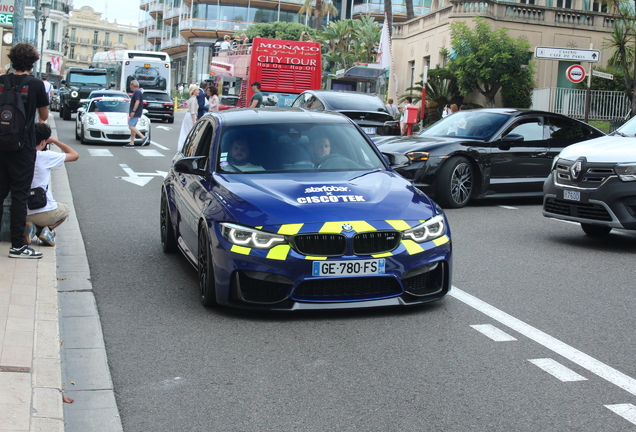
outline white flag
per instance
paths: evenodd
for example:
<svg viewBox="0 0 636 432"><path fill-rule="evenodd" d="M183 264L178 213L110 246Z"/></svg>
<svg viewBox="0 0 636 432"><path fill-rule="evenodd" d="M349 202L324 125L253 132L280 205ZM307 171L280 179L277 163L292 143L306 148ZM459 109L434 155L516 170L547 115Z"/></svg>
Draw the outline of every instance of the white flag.
<svg viewBox="0 0 636 432"><path fill-rule="evenodd" d="M383 68L387 68L391 66L392 62L391 44L390 42L389 29L386 14L385 16L384 23L381 34L377 57L377 64Z"/></svg>

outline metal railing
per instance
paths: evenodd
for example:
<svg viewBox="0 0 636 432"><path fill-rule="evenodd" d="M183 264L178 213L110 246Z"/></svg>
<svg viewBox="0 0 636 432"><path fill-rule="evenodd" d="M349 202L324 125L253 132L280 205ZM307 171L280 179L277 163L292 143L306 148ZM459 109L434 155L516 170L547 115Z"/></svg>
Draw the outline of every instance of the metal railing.
<svg viewBox="0 0 636 432"><path fill-rule="evenodd" d="M377 13L384 14L384 3L364 3L362 4L358 4L353 6L353 13L355 14L360 13L364 14L369 13ZM406 5L395 5L395 3L392 7L393 14L406 15ZM430 12L430 7L424 7L414 6L414 15L424 15Z"/></svg>
<svg viewBox="0 0 636 432"><path fill-rule="evenodd" d="M583 119L585 114L586 90L550 87L552 88L533 89L532 98L532 108L561 114L575 118ZM590 101L589 120L601 120L624 119L628 117L631 110L631 102L623 92L613 91L592 90Z"/></svg>
<svg viewBox="0 0 636 432"><path fill-rule="evenodd" d="M164 49L188 44L187 40L181 36L177 36L179 37L175 37L163 40L161 43L161 49Z"/></svg>
<svg viewBox="0 0 636 432"><path fill-rule="evenodd" d="M60 42L51 41L47 41L46 48L46 49L51 50L60 51Z"/></svg>
<svg viewBox="0 0 636 432"><path fill-rule="evenodd" d="M187 19L179 22L179 29L200 29L223 30L244 30L253 23L238 21L232 21L212 19L201 19L198 18L194 19Z"/></svg>

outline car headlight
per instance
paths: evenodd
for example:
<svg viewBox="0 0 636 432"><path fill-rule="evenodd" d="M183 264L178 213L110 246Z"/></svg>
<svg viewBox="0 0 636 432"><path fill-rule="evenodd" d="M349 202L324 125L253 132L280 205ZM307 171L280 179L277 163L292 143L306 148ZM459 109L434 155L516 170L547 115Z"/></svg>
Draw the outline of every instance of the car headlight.
<svg viewBox="0 0 636 432"><path fill-rule="evenodd" d="M412 162L425 161L429 160L429 152L409 152L405 154Z"/></svg>
<svg viewBox="0 0 636 432"><path fill-rule="evenodd" d="M636 181L636 163L626 163L624 164L620 164L616 165L614 169L617 175L619 176L620 180L628 182L631 181Z"/></svg>
<svg viewBox="0 0 636 432"><path fill-rule="evenodd" d="M415 227L403 232L403 237L414 241L420 243L433 240L442 236L446 233L445 221L443 215L438 215Z"/></svg>
<svg viewBox="0 0 636 432"><path fill-rule="evenodd" d="M96 120L95 117L91 116L87 116L87 122L89 125L93 125L96 124Z"/></svg>
<svg viewBox="0 0 636 432"><path fill-rule="evenodd" d="M230 223L220 223L223 237L231 243L240 246L261 249L270 249L279 244L286 243L285 237L281 235L266 232L252 228L245 227Z"/></svg>
<svg viewBox="0 0 636 432"><path fill-rule="evenodd" d="M79 95L80 94L76 91L71 91L70 96L73 98L77 98Z"/></svg>
<svg viewBox="0 0 636 432"><path fill-rule="evenodd" d="M147 124L147 122L145 118L143 117L141 117L138 123L141 126L146 126Z"/></svg>

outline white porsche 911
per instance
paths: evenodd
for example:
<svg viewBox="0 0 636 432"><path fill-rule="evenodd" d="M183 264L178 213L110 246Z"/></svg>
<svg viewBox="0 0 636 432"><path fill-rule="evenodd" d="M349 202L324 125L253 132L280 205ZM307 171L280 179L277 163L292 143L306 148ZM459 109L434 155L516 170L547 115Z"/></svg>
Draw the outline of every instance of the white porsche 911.
<svg viewBox="0 0 636 432"><path fill-rule="evenodd" d="M85 106L78 109L76 120L75 138L83 144L92 143L115 144L127 144L130 140L130 130L128 126L128 114L130 110L130 99L119 97L99 97L91 100ZM137 124L137 129L149 139L144 140L138 137L134 140L136 145L148 145L150 141L150 121L144 112Z"/></svg>

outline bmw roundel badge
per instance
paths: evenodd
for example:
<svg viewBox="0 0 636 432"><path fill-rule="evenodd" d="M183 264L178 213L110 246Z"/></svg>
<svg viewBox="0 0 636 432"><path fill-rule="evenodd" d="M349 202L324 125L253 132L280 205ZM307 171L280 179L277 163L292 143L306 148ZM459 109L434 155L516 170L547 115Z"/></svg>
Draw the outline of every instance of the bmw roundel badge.
<svg viewBox="0 0 636 432"><path fill-rule="evenodd" d="M348 223L344 223L342 226L342 229L347 232L349 232L353 230L353 229L352 225Z"/></svg>

